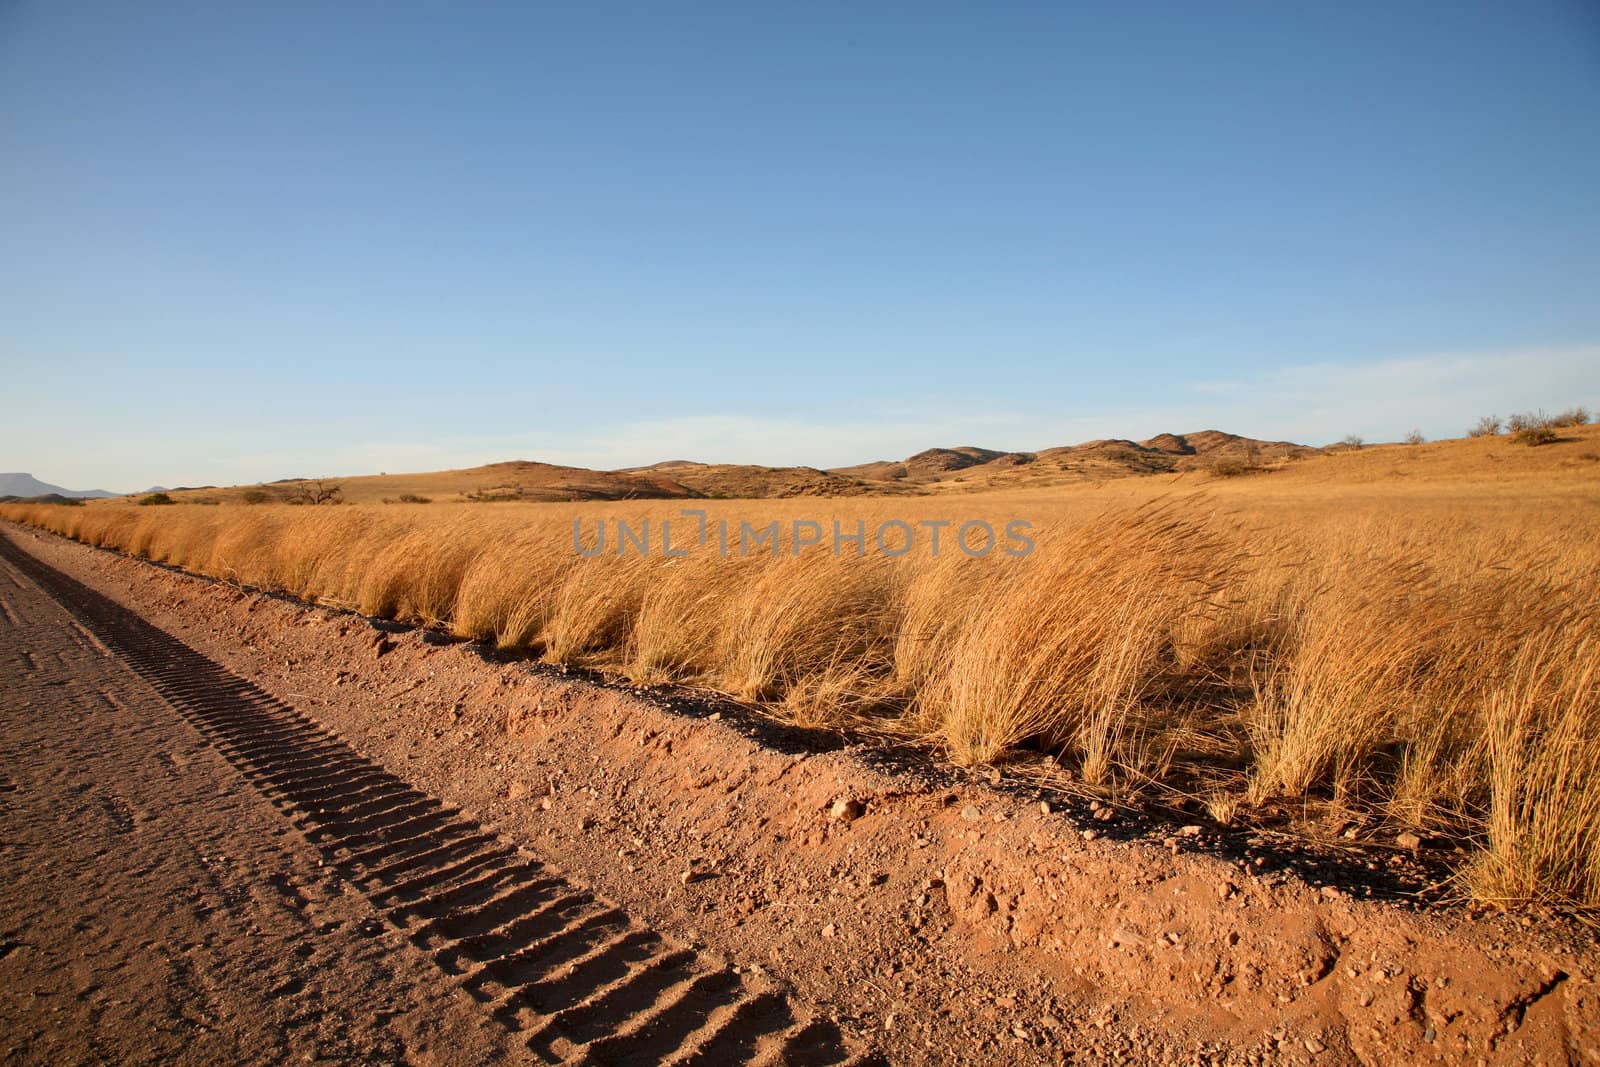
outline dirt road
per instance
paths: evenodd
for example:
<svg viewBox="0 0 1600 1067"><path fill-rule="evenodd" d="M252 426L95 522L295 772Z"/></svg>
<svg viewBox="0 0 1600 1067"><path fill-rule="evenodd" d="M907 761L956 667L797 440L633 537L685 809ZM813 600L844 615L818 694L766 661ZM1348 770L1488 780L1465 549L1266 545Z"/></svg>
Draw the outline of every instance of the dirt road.
<svg viewBox="0 0 1600 1067"><path fill-rule="evenodd" d="M0 1040L8 1061L38 1063L296 1061L466 1063L492 1060L719 1063L747 1060L821 1064L850 1058L835 1026L809 1015L783 988L639 924L621 909L554 874L536 859L368 761L311 720L112 602L0 539L0 805L6 883L0 905Z"/></svg>

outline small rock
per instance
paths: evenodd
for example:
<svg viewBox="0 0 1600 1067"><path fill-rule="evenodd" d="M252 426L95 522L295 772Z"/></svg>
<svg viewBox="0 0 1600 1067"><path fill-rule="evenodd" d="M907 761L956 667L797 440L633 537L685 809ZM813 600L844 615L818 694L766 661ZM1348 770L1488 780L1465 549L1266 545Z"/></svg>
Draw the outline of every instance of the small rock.
<svg viewBox="0 0 1600 1067"><path fill-rule="evenodd" d="M1409 832L1404 832L1397 835L1395 839L1396 844L1401 848L1410 850L1414 852L1420 849L1422 843L1421 839L1417 834Z"/></svg>
<svg viewBox="0 0 1600 1067"><path fill-rule="evenodd" d="M1337 887L1329 885L1325 885L1320 888L1320 895L1327 900L1337 900L1343 898L1345 894Z"/></svg>
<svg viewBox="0 0 1600 1067"><path fill-rule="evenodd" d="M852 798L840 798L834 802L829 811L830 819L834 821L852 822L861 816L865 809L861 802Z"/></svg>
<svg viewBox="0 0 1600 1067"><path fill-rule="evenodd" d="M1052 811L1051 806L1048 801L1041 800L1039 803L1039 809L1041 814L1046 816L1050 815Z"/></svg>
<svg viewBox="0 0 1600 1067"><path fill-rule="evenodd" d="M1314 1056L1326 1051L1326 1046L1320 1041L1314 1037L1308 1037L1303 1042L1306 1049Z"/></svg>
<svg viewBox="0 0 1600 1067"><path fill-rule="evenodd" d="M837 933L837 927L835 923L830 922L822 927L821 934L827 938L833 938Z"/></svg>
<svg viewBox="0 0 1600 1067"><path fill-rule="evenodd" d="M1081 835L1085 841L1093 841L1097 839L1099 835L1098 831L1091 829L1085 829L1081 831Z"/></svg>
<svg viewBox="0 0 1600 1067"><path fill-rule="evenodd" d="M963 807L961 814L961 818L967 821L975 822L981 818L981 814L976 806L970 804Z"/></svg>
<svg viewBox="0 0 1600 1067"><path fill-rule="evenodd" d="M1198 825L1187 825L1180 828L1177 832L1178 836L1183 837L1198 837L1202 832L1202 827Z"/></svg>

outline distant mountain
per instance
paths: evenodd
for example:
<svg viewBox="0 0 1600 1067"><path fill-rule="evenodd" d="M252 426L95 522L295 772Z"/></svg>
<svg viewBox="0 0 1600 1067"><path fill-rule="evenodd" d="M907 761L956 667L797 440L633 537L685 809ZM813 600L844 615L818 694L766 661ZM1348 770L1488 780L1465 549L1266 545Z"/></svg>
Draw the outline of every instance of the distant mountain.
<svg viewBox="0 0 1600 1067"><path fill-rule="evenodd" d="M1319 450L1289 442L1256 440L1212 430L1182 434L1164 433L1143 441L1111 439L1016 453L968 445L930 448L901 460L885 460L829 469L804 466L774 467L746 464L707 464L679 458L650 465L605 471L523 460L506 461L458 470L344 477L325 480L340 489L339 499L348 503L454 501L570 502L583 500L722 499L916 495L1007 488L1039 488L1144 475L1196 473L1202 476L1227 468L1259 471ZM206 502L293 503L304 479L283 479L268 483L220 488L212 486L146 490Z"/></svg>
<svg viewBox="0 0 1600 1067"><path fill-rule="evenodd" d="M1275 461L1309 454L1317 450L1289 442L1256 440L1212 430L1183 434L1163 433L1142 442L1120 439L1099 440L1029 452L1004 452L968 446L930 449L901 461L882 461L829 470L828 474L856 479L867 485L894 484L926 488L958 482L969 488L1045 484L1209 469L1221 461L1261 462Z"/></svg>
<svg viewBox="0 0 1600 1067"><path fill-rule="evenodd" d="M103 490L73 490L40 481L28 473L12 472L14 473L0 473L0 496L31 497L48 495L52 494L65 497L85 499L92 498L108 498L123 495Z"/></svg>

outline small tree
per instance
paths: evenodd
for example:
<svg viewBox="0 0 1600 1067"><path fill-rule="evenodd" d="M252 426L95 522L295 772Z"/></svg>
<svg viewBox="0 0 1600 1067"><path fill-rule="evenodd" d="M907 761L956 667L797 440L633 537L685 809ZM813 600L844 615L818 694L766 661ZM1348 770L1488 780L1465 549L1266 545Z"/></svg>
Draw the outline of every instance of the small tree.
<svg viewBox="0 0 1600 1067"><path fill-rule="evenodd" d="M1413 446L1425 443L1426 439L1419 429L1413 429L1405 436L1405 443Z"/></svg>
<svg viewBox="0 0 1600 1067"><path fill-rule="evenodd" d="M1481 418L1469 432L1470 437L1498 436L1502 430L1502 421L1497 415L1489 415Z"/></svg>
<svg viewBox="0 0 1600 1067"><path fill-rule="evenodd" d="M169 505L177 503L174 499L165 492L156 492L142 497L137 503L142 506L163 505Z"/></svg>
<svg viewBox="0 0 1600 1067"><path fill-rule="evenodd" d="M290 492L288 502L294 504L317 505L338 503L342 490L342 486L322 479L308 479L297 484Z"/></svg>
<svg viewBox="0 0 1600 1067"><path fill-rule="evenodd" d="M1358 435L1352 434L1346 436L1341 443L1348 448L1359 450L1364 446L1364 439Z"/></svg>

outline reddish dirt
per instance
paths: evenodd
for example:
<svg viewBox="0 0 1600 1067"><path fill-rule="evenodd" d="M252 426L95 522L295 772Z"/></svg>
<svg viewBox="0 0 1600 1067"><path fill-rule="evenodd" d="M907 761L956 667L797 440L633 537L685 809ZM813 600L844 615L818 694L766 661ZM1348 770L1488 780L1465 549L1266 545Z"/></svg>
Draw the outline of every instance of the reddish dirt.
<svg viewBox="0 0 1600 1067"><path fill-rule="evenodd" d="M842 1050L906 1063L1254 1062L1600 1062L1599 955L1588 932L1554 921L1542 926L1444 908L1416 911L1310 886L1283 871L1261 876L1253 864L1188 851L1191 839L1170 831L1171 847L1084 835L1105 827L1085 810L946 773L916 756L860 745L823 752L734 711L593 682L351 615L262 596L8 526L10 540L260 689L413 788L447 803L566 882L622 908L635 924L698 954L750 987L778 991L799 1017L836 1028ZM422 982L439 946L403 937L378 958ZM277 1033L257 993L245 993L263 1035ZM157 702L138 718L177 723ZM376 1042L384 1023L350 1023ZM360 1001L340 1008L363 1020Z"/></svg>
<svg viewBox="0 0 1600 1067"><path fill-rule="evenodd" d="M0 821L5 877L0 902L0 1044L7 1063L110 1062L164 1064L270 1061L445 1064L486 1061L511 1050L510 1039L450 979L405 945L400 933L373 922L373 912L340 874L261 797L240 788L237 773L146 684L101 647L62 607L0 560Z"/></svg>

